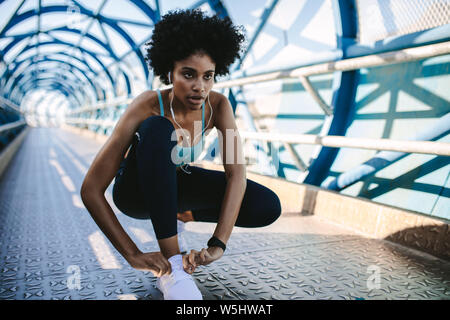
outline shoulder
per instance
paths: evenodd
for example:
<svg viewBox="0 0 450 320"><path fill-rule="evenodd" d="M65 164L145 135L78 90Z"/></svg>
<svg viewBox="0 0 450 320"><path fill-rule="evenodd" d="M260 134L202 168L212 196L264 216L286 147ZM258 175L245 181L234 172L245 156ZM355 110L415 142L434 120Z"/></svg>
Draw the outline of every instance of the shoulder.
<svg viewBox="0 0 450 320"><path fill-rule="evenodd" d="M228 102L228 98L226 96L219 92L211 90L209 94L210 95L211 103L217 106L218 105Z"/></svg>
<svg viewBox="0 0 450 320"><path fill-rule="evenodd" d="M141 122L147 118L153 115L159 115L159 107L157 95L157 91L146 90L135 97L131 102L126 109L124 113L120 118L116 126L119 130L117 131L124 130L130 134L134 134ZM155 107L158 106L158 109Z"/></svg>
<svg viewBox="0 0 450 320"><path fill-rule="evenodd" d="M230 108L231 108L231 104L226 96L219 92L214 91L210 91L210 101L213 107L215 112L220 114Z"/></svg>
<svg viewBox="0 0 450 320"><path fill-rule="evenodd" d="M158 103L158 101L157 92L152 90L146 90L134 98L130 105L152 108Z"/></svg>
<svg viewBox="0 0 450 320"><path fill-rule="evenodd" d="M152 90L146 90L134 98L128 106L127 111L138 116L140 118L144 119L150 116L155 115L159 115L160 111L158 99L157 92Z"/></svg>
<svg viewBox="0 0 450 320"><path fill-rule="evenodd" d="M224 114L225 112L226 114L227 109L232 110L231 105L227 97L221 93L216 91L211 90L209 94L209 97L210 103L213 109L213 127L219 128L221 120L223 120Z"/></svg>
<svg viewBox="0 0 450 320"><path fill-rule="evenodd" d="M212 91L210 93L211 104L214 105L214 126L223 133L228 129L237 129L235 121L235 116L230 102L228 98L224 95L218 92Z"/></svg>

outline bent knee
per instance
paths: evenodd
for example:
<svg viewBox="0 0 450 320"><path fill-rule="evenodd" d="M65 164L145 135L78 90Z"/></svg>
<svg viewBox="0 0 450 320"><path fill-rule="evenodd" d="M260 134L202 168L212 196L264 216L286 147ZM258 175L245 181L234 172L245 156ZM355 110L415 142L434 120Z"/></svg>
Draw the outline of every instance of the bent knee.
<svg viewBox="0 0 450 320"><path fill-rule="evenodd" d="M282 209L279 197L271 190L267 188L264 188L264 192L259 193L258 197L251 201L251 203L247 203L243 211L239 215L237 221L236 226L253 228L264 227L269 225L273 223L280 217Z"/></svg>
<svg viewBox="0 0 450 320"><path fill-rule="evenodd" d="M155 115L149 117L143 121L140 125L138 129L138 131L141 135L145 136L148 134L152 134L156 132L158 133L158 135L164 134L168 134L170 135L174 129L174 127L170 120L165 117L159 115Z"/></svg>
<svg viewBox="0 0 450 320"><path fill-rule="evenodd" d="M169 141L173 140L174 127L170 120L162 116L157 115L146 118L140 125L137 131L138 136L138 140L141 142L145 141L160 142L165 141ZM173 143L177 143L175 139Z"/></svg>
<svg viewBox="0 0 450 320"><path fill-rule="evenodd" d="M275 222L281 215L282 210L281 205L281 203L279 197L272 191L270 191L270 195L271 196L267 195L264 202L265 204L265 208L262 215L263 217L262 222L262 226L267 226Z"/></svg>

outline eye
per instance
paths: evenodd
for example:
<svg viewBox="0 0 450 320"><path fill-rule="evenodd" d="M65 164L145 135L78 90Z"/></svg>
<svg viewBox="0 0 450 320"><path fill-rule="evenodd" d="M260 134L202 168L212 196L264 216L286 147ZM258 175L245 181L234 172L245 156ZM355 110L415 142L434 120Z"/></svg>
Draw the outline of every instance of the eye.
<svg viewBox="0 0 450 320"><path fill-rule="evenodd" d="M183 74L186 79L191 79L193 77L191 73L187 72L186 72Z"/></svg>
<svg viewBox="0 0 450 320"><path fill-rule="evenodd" d="M206 79L204 80L211 80L213 77L213 75L211 74L207 75L206 74L204 78Z"/></svg>

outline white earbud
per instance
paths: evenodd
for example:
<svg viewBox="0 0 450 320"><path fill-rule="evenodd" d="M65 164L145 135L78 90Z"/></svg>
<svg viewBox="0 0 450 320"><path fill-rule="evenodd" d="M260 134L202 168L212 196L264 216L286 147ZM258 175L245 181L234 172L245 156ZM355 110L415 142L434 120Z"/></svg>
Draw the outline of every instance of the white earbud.
<svg viewBox="0 0 450 320"><path fill-rule="evenodd" d="M168 74L169 83L173 82L171 80L170 74L170 70Z"/></svg>

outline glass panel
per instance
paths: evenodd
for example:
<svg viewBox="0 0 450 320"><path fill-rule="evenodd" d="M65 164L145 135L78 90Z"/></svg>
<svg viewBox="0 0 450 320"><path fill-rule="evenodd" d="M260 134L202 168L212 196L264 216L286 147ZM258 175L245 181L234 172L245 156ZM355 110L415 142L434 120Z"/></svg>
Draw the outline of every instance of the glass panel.
<svg viewBox="0 0 450 320"><path fill-rule="evenodd" d="M359 41L363 43L371 42L381 40L387 37L407 34L432 28L450 23L450 1L446 0L418 0L414 1L406 0L357 0Z"/></svg>
<svg viewBox="0 0 450 320"><path fill-rule="evenodd" d="M101 14L109 18L116 19L123 19L135 21L145 23L152 23L151 19L144 14L139 8L129 1L120 0L122 1L113 0L115 1L108 1L101 11Z"/></svg>

